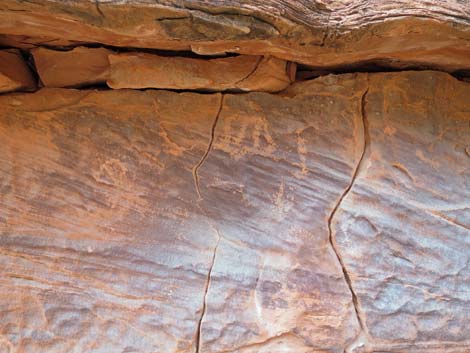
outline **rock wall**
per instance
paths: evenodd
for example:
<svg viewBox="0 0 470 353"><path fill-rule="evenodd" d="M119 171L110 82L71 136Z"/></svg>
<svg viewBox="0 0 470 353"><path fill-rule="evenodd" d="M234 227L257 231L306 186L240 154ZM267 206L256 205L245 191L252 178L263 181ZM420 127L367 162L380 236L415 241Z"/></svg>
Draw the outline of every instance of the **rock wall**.
<svg viewBox="0 0 470 353"><path fill-rule="evenodd" d="M152 3L144 1L46 2L7 0L0 5L0 65L0 349L0 353L120 353L466 353L470 351L470 92L466 71L470 68L469 5L464 2L333 2L254 1L237 3L188 1ZM360 72L336 74L340 71L369 71L383 65L394 72ZM415 67L416 71L395 71Z"/></svg>
<svg viewBox="0 0 470 353"><path fill-rule="evenodd" d="M468 350L469 264L470 239L468 209L469 189L469 85L439 72L407 72L384 74L338 75L296 84L278 96L264 93L218 94L175 93L164 91L89 91L45 89L33 94L0 97L1 167L1 248L2 342L14 352L114 351L119 352L194 352L197 346L199 352L342 352L345 347L366 347L365 351L416 352L464 352Z"/></svg>

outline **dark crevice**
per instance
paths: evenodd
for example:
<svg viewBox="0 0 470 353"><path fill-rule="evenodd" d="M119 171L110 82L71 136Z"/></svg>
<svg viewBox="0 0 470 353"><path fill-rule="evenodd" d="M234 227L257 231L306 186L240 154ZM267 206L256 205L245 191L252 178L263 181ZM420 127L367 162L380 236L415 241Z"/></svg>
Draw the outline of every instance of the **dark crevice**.
<svg viewBox="0 0 470 353"><path fill-rule="evenodd" d="M21 50L21 53L24 61L30 70L31 73L36 83L36 88L40 88L44 87L44 84L43 84L37 71L33 56L29 51Z"/></svg>
<svg viewBox="0 0 470 353"><path fill-rule="evenodd" d="M337 75L351 73L378 73L391 72L414 71L433 71L444 72L451 75L457 79L464 81L470 79L470 70L463 70L447 71L432 65L427 65L412 63L401 62L385 59L379 59L375 60L365 61L352 64L346 64L338 66L322 67L316 67L299 64L297 65L296 81L300 81L309 80L332 74Z"/></svg>
<svg viewBox="0 0 470 353"><path fill-rule="evenodd" d="M61 46L55 45L48 45L47 42L51 42L56 39L50 39L52 40L41 42L40 46L33 43L29 43L25 42L25 44L29 44L35 47L43 47L47 49L61 51L70 51L77 47L96 48L104 48L115 52L116 53L130 53L135 52L152 54L167 57L180 57L211 60L212 59L230 57L238 56L241 54L235 53L228 53L209 55L204 55L198 54L190 50L169 50L138 47L130 47L114 46L101 43L81 43Z"/></svg>
<svg viewBox="0 0 470 353"><path fill-rule="evenodd" d="M357 339L366 333L366 327L359 308L359 303L357 295L354 290L352 283L351 277L341 256L334 235L333 236L332 224L337 212L341 206L342 202L347 196L351 190L362 167L365 159L366 152L369 147L370 139L368 133L368 125L366 113L366 101L369 87L367 87L361 98L361 115L363 134L362 151L358 162L354 170L350 182L347 187L343 192L334 207L328 219L329 242L332 249L342 270L343 276L351 295L355 313L359 326L360 331L355 341L351 343L350 348L345 349L345 353L351 352L351 345L357 345Z"/></svg>

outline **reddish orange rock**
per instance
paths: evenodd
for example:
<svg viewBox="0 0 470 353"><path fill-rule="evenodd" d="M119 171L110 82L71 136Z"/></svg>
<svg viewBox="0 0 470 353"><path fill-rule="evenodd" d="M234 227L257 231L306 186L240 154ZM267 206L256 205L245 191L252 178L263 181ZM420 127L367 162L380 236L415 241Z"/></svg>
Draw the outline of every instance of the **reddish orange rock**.
<svg viewBox="0 0 470 353"><path fill-rule="evenodd" d="M0 51L0 93L22 90L34 90L36 86L35 81L19 50L11 49Z"/></svg>
<svg viewBox="0 0 470 353"><path fill-rule="evenodd" d="M66 51L51 50L44 48L39 48L32 50L33 55L36 67L41 80L46 87L78 87L88 85L105 83L109 67L108 54L112 52L104 48L95 48L77 47L72 50Z"/></svg>
<svg viewBox="0 0 470 353"><path fill-rule="evenodd" d="M154 88L177 89L202 89L214 91L236 90L249 91L263 91L274 92L282 90L290 85L292 76L295 76L295 68L285 61L271 57L244 55L234 57L211 59L201 59L178 57L166 57L144 53L130 53L128 54L113 54L109 56L111 65L110 74L107 83L111 88Z"/></svg>

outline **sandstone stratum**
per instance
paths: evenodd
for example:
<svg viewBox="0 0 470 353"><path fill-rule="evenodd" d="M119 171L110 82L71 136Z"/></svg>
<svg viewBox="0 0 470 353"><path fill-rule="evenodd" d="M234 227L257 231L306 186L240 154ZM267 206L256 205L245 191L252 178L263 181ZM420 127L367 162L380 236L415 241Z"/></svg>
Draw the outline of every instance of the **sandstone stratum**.
<svg viewBox="0 0 470 353"><path fill-rule="evenodd" d="M470 353L470 2L466 0L338 0L1 0L0 5L0 353Z"/></svg>

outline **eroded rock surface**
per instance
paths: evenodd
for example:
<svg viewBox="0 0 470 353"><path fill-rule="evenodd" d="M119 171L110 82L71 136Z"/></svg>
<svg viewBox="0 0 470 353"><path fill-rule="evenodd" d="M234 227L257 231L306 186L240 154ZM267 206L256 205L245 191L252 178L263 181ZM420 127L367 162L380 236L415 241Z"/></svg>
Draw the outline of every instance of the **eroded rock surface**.
<svg viewBox="0 0 470 353"><path fill-rule="evenodd" d="M2 352L267 352L437 352L466 353L470 347L467 320L470 307L469 270L470 237L468 212L470 124L469 84L436 72L408 72L330 76L293 85L282 94L252 93L242 95L179 93L160 91L84 91L48 88L29 95L5 95L0 98L0 312L0 347Z"/></svg>

